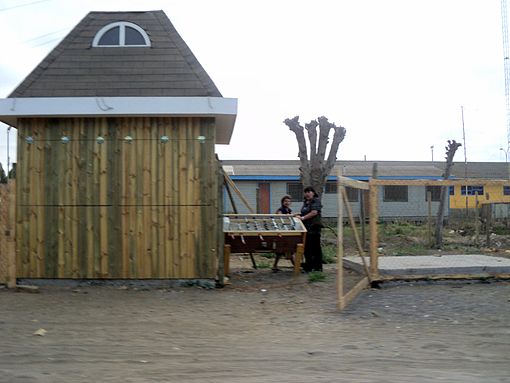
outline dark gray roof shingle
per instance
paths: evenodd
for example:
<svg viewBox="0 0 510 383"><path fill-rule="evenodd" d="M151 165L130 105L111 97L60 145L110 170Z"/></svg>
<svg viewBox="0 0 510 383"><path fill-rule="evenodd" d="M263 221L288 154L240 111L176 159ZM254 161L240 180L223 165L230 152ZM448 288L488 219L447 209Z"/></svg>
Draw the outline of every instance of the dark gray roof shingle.
<svg viewBox="0 0 510 383"><path fill-rule="evenodd" d="M222 97L220 92L174 27L163 11L149 11L145 12L90 12L62 41L25 79L8 97L116 97L129 96L152 97L162 96L177 97ZM104 26L117 21L128 21L138 25L146 31L151 41L151 47L92 47L92 42L96 33Z"/></svg>

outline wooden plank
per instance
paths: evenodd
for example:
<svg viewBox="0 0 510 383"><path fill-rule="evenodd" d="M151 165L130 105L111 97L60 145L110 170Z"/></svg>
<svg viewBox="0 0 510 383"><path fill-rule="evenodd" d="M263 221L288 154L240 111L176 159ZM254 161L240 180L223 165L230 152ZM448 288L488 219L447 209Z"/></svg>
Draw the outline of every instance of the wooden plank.
<svg viewBox="0 0 510 383"><path fill-rule="evenodd" d="M337 193L337 279L336 283L337 297L337 307L340 311L345 307L345 303L344 299L343 288L344 281L343 274L344 244L343 233L343 218L344 214L343 213L345 200L341 197L343 197L342 191L346 190L342 185L341 180L342 170L340 168L337 175L337 187L341 193Z"/></svg>
<svg viewBox="0 0 510 383"><path fill-rule="evenodd" d="M377 225L378 217L378 186L370 181L369 198L369 219L370 241L370 273L373 280L377 279L378 273L378 255L377 251L378 243L378 229ZM377 176L377 167L374 163L373 176L373 181Z"/></svg>
<svg viewBox="0 0 510 383"><path fill-rule="evenodd" d="M91 165L91 176L88 183L88 201L91 207L85 208L86 236L86 268L84 271L86 278L95 278L94 267L95 269L95 262L96 244L97 240L94 228L96 224L95 218L99 212L98 208L99 200L98 196L99 174L99 151L102 144L97 143L97 137L104 136L100 129L100 122L92 123L93 119L82 119L83 130L90 133L86 136L90 142L89 146Z"/></svg>
<svg viewBox="0 0 510 383"><path fill-rule="evenodd" d="M244 195L242 193L237 187L231 178L225 173L224 174L225 182L228 183L229 187L235 192L251 214L255 214L255 211L251 206Z"/></svg>
<svg viewBox="0 0 510 383"><path fill-rule="evenodd" d="M27 187L29 191L27 203L29 207L28 238L29 264L28 276L39 278L38 269L39 263L37 257L37 219L39 210L38 205L38 195L37 191L40 187L37 182L39 178L36 176L39 164L41 163L40 154L44 144L37 133L39 132L37 125L34 122L34 137L36 137L36 141L32 145L34 149L31 154L28 166L27 183Z"/></svg>
<svg viewBox="0 0 510 383"><path fill-rule="evenodd" d="M339 186L349 187L357 189L368 190L369 190L369 184L366 182L355 180L345 177L341 176L337 176L337 181Z"/></svg>
<svg viewBox="0 0 510 383"><path fill-rule="evenodd" d="M151 245L152 228L150 211L152 202L151 193L151 140L151 127L147 123L148 118L139 118L139 124L138 129L142 134L142 141L138 143L142 146L142 156L139 160L142 164L142 173L138 176L142 177L142 193L141 198L142 204L139 208L142 212L142 219L143 225L141 230L142 248L142 254L144 265L144 278L153 278L153 263Z"/></svg>
<svg viewBox="0 0 510 383"><path fill-rule="evenodd" d="M230 258L231 250L230 252L231 247L229 244L225 244L224 246L223 253L223 258L224 272L225 276L229 277L230 275Z"/></svg>
<svg viewBox="0 0 510 383"><path fill-rule="evenodd" d="M94 262L94 266L97 270L96 274L98 278L104 278L108 277L108 218L109 212L108 206L109 200L108 196L109 178L113 177L113 174L108 174L111 170L111 155L115 142L114 137L116 137L115 133L108 125L106 118L102 118L100 122L103 129L104 129L108 132L108 136L112 138L109 145L101 146L99 157L99 233L99 252L97 261Z"/></svg>
<svg viewBox="0 0 510 383"><path fill-rule="evenodd" d="M370 283L368 277L366 277L361 280L348 292L344 295L343 302L343 307L340 309L344 309L352 300L358 296L360 292L370 286Z"/></svg>
<svg viewBox="0 0 510 383"><path fill-rule="evenodd" d="M152 163L153 171L153 189L152 189L154 205L152 209L153 241L153 246L155 246L156 268L155 275L159 278L164 278L166 269L164 247L164 233L162 229L164 220L163 210L164 188L164 180L163 171L164 173L163 152L166 145L160 141L161 136L164 135L164 127L161 122L161 118L154 118L150 120L154 130L155 137L154 138Z"/></svg>
<svg viewBox="0 0 510 383"><path fill-rule="evenodd" d="M37 206L37 218L35 227L31 228L36 234L35 254L36 275L41 277L44 271L45 255L45 214L46 208L44 207L45 203L45 189L44 185L45 179L44 142L39 142L35 147L33 163L34 165L34 173L30 176L34 182L33 187L36 192L34 196L34 202Z"/></svg>
<svg viewBox="0 0 510 383"><path fill-rule="evenodd" d="M9 180L9 185L8 196L9 200L8 207L8 223L7 227L9 232L9 235L7 239L7 275L6 284L8 288L14 288L16 285L16 201L16 180Z"/></svg>
<svg viewBox="0 0 510 383"><path fill-rule="evenodd" d="M185 205L189 198L187 187L188 183L187 164L187 154L186 147L188 137L186 123L186 118L181 118L179 121L179 148L178 159L179 175L178 192L177 192L179 199L178 205L181 206ZM178 255L178 263L177 267L178 275L185 277L187 276L187 264L188 248L187 246L189 238L187 209L180 208L178 211L178 216L179 228L178 241L181 245Z"/></svg>
<svg viewBox="0 0 510 383"><path fill-rule="evenodd" d="M360 239L350 205L349 203L347 194L344 187L340 186L339 188L341 192L342 198L346 207L348 214L349 221L353 232L358 249L358 252L362 262L366 275L370 282L370 274L365 258L364 250ZM339 222L343 222L343 220Z"/></svg>
<svg viewBox="0 0 510 383"><path fill-rule="evenodd" d="M106 118L102 118L100 121L102 130L105 132L106 142L100 146L98 162L99 172L99 180L98 184L99 188L98 192L99 196L99 229L98 233L99 237L99 256L95 263L96 273L98 278L104 278L108 276L108 206L108 188L109 154L113 145L113 141L117 138L109 128Z"/></svg>
<svg viewBox="0 0 510 383"><path fill-rule="evenodd" d="M17 227L16 231L17 235L17 254L20 254L17 258L17 277L29 277L29 265L30 259L28 235L29 231L29 195L30 191L29 184L29 173L28 168L32 152L36 150L33 145L26 143L26 137L34 136L28 119L21 119L18 126L18 136L17 155L18 159L16 191L17 199Z"/></svg>
<svg viewBox="0 0 510 383"><path fill-rule="evenodd" d="M301 264L303 261L305 241L306 241L306 234L305 232L302 236L302 243L300 243L296 245L296 249L294 261L294 267L293 265L294 271L293 273L295 277L301 273Z"/></svg>
<svg viewBox="0 0 510 383"><path fill-rule="evenodd" d="M216 271L220 285L223 286L225 281L224 276L225 276L224 253L224 236L221 229L223 224L223 219L221 214L219 213L223 211L222 197L223 191L223 172L219 163L217 163L214 168L215 170L216 190L216 204L212 204L213 209L216 209L216 223L217 227L215 240L216 240L215 248L212 248L215 250L217 259L217 269Z"/></svg>
<svg viewBox="0 0 510 383"><path fill-rule="evenodd" d="M60 131L57 118L48 120L40 120L42 130L40 135L45 137L44 160L46 171L45 183L44 187L45 191L45 205L47 206L45 217L45 237L47 242L45 251L44 268L43 272L45 277L54 278L58 277L59 265L63 263L59 258L64 252L64 231L65 225L62 207L58 204L62 202L60 197L63 192L63 185L67 185L66 173L63 172L65 168L65 162L60 156L57 143L60 144ZM48 125L54 126L54 129L49 129ZM61 174L57 174L60 170Z"/></svg>
<svg viewBox="0 0 510 383"><path fill-rule="evenodd" d="M498 204L510 204L510 197L504 198L505 197L491 200L479 200L478 203L479 205Z"/></svg>
<svg viewBox="0 0 510 383"><path fill-rule="evenodd" d="M69 233L67 237L67 246L71 260L68 266L69 271L65 278L84 278L87 274L87 233L86 229L88 224L85 212L86 208L78 206L76 192L78 185L76 154L81 152L84 148L84 143L86 143L86 156L87 160L86 171L88 175L87 180L86 191L88 199L88 204L92 204L92 192L94 185L92 180L93 160L93 145L95 145L95 141L85 141L81 140L80 129L83 124L83 119L71 118L67 120L70 127L71 142L67 145L66 149L68 152L66 158L67 164L65 182L64 186L67 190L67 192L65 204L69 206L66 210L66 229Z"/></svg>

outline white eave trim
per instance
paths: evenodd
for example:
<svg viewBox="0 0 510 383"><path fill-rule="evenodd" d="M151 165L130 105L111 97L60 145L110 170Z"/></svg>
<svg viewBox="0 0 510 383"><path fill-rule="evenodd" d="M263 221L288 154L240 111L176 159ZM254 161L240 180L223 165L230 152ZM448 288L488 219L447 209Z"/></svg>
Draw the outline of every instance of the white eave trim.
<svg viewBox="0 0 510 383"><path fill-rule="evenodd" d="M61 97L45 98L29 97L27 98L12 98L0 99L0 120L12 126L17 126L17 118L26 118L37 117L41 118L62 117L91 117L176 116L216 117L217 138L216 143L221 144L229 144L237 114L237 99L218 97Z"/></svg>

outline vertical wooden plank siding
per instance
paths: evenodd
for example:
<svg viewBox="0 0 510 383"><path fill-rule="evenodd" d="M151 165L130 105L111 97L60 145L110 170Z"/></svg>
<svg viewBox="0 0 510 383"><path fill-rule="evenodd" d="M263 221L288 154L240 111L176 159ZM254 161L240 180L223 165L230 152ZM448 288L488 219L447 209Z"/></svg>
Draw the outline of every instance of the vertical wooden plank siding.
<svg viewBox="0 0 510 383"><path fill-rule="evenodd" d="M215 133L214 118L187 118L141 117L137 118L85 118L21 119L18 128L17 221L17 277L23 278L215 278L217 273L218 241L218 211L220 200L217 171L218 163L214 151ZM35 140L31 145L25 139L30 136ZM62 142L62 136L69 137L69 143ZM162 140L161 136L169 136L169 141ZM101 136L105 142L97 141Z"/></svg>

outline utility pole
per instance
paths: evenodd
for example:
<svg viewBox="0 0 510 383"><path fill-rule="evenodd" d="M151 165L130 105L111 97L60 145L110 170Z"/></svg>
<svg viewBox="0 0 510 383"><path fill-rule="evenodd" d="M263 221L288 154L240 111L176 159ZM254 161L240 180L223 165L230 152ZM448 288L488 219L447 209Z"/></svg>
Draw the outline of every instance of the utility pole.
<svg viewBox="0 0 510 383"><path fill-rule="evenodd" d="M507 127L507 143L510 143L510 55L509 50L508 27L507 4L506 0L501 0L501 9L503 46L504 68L505 90L506 109Z"/></svg>

